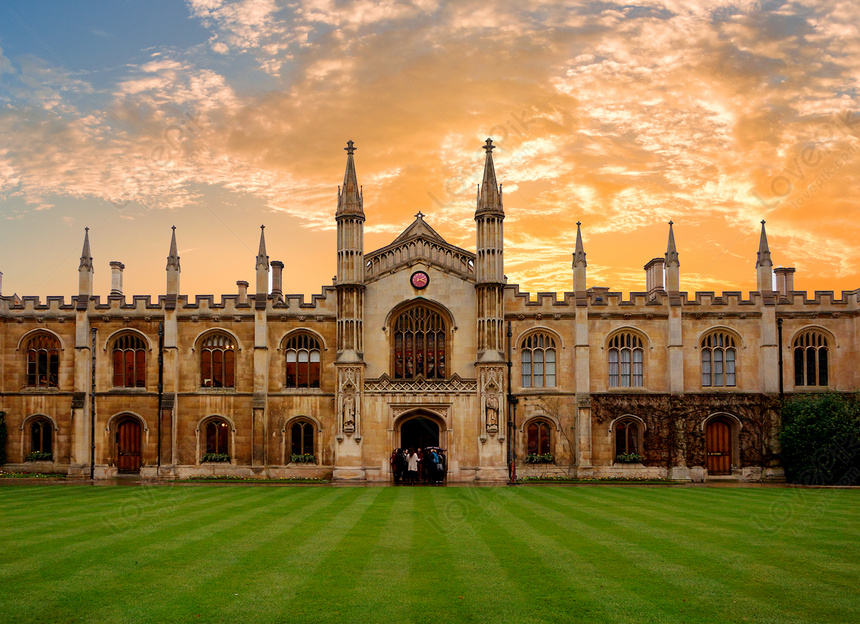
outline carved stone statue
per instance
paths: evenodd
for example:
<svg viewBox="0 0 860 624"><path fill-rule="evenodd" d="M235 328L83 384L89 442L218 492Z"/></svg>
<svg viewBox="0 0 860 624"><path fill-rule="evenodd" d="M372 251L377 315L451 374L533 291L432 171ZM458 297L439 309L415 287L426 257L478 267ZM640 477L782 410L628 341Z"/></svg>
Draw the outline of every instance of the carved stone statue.
<svg viewBox="0 0 860 624"><path fill-rule="evenodd" d="M344 425L343 427L345 432L350 433L355 430L355 399L352 393L348 393L344 395L343 404L343 421Z"/></svg>
<svg viewBox="0 0 860 624"><path fill-rule="evenodd" d="M498 431L499 413L499 401L496 393L487 394L485 401L485 410L486 414L487 430L493 432Z"/></svg>

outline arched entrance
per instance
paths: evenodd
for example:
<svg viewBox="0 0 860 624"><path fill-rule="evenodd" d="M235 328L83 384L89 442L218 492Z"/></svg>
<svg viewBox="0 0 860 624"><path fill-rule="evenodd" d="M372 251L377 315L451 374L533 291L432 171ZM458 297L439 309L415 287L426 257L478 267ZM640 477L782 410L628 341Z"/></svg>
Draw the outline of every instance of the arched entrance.
<svg viewBox="0 0 860 624"><path fill-rule="evenodd" d="M399 446L404 449L413 448L440 447L440 428L436 421L424 416L418 416L403 422L400 428L400 442Z"/></svg>
<svg viewBox="0 0 860 624"><path fill-rule="evenodd" d="M706 465L709 475L731 475L732 459L732 425L728 419L721 417L710 419L706 426Z"/></svg>
<svg viewBox="0 0 860 624"><path fill-rule="evenodd" d="M116 447L117 467L119 473L139 473L141 465L141 427L139 422L133 417L125 417L118 424L115 436Z"/></svg>

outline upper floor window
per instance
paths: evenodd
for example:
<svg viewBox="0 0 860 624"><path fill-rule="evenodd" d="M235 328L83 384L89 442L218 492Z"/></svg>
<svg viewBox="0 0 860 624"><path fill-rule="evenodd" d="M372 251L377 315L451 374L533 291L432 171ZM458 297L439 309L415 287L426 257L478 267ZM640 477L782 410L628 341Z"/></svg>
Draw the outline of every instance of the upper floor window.
<svg viewBox="0 0 860 624"><path fill-rule="evenodd" d="M535 333L526 337L521 346L521 360L522 388L529 388L556 387L556 354L555 341L550 335L542 333Z"/></svg>
<svg viewBox="0 0 860 624"><path fill-rule="evenodd" d="M205 337L201 347L201 383L202 387L221 388L233 388L235 384L235 346L232 339L228 334L216 333Z"/></svg>
<svg viewBox="0 0 860 624"><path fill-rule="evenodd" d="M27 386L34 387L57 387L59 372L59 340L54 336L47 333L38 333L28 342L27 351Z"/></svg>
<svg viewBox="0 0 860 624"><path fill-rule="evenodd" d="M446 379L446 324L441 315L429 307L419 305L410 308L399 314L393 323L393 370L395 379L413 379L419 376L423 376L428 379Z"/></svg>
<svg viewBox="0 0 860 624"><path fill-rule="evenodd" d="M146 346L143 339L135 334L128 333L118 337L114 343L113 350L113 387L136 387L141 388L145 387L146 367Z"/></svg>
<svg viewBox="0 0 860 624"><path fill-rule="evenodd" d="M623 332L615 335L610 339L608 347L609 382L609 388L624 387L643 387L644 383L643 372L644 352L642 339L636 334L629 332Z"/></svg>
<svg viewBox="0 0 860 624"><path fill-rule="evenodd" d="M736 386L736 349L734 336L721 330L705 336L701 342L702 373L702 387L731 387Z"/></svg>
<svg viewBox="0 0 860 624"><path fill-rule="evenodd" d="M286 388L320 388L320 346L316 338L307 334L298 334L290 338L285 345L286 369Z"/></svg>
<svg viewBox="0 0 860 624"><path fill-rule="evenodd" d="M808 330L796 337L793 344L794 352L795 386L828 386L828 340L822 333L812 330Z"/></svg>

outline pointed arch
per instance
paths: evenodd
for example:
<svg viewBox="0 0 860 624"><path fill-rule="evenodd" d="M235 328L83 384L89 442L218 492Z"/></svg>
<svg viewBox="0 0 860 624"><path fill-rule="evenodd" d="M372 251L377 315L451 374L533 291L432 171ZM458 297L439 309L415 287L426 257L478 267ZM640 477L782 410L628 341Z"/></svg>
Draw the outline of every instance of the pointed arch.
<svg viewBox="0 0 860 624"><path fill-rule="evenodd" d="M36 334L48 334L57 340L60 351L64 351L66 347L62 337L56 332L47 328L35 328L37 329L30 330L21 336L17 344L16 350L21 351L34 336Z"/></svg>

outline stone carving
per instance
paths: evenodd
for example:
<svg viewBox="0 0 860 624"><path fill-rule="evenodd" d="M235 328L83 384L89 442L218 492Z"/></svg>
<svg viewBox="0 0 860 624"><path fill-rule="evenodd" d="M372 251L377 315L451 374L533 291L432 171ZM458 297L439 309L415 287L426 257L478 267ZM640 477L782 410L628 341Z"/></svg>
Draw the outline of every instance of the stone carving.
<svg viewBox="0 0 860 624"><path fill-rule="evenodd" d="M356 441L358 438L361 409L361 395L360 391L361 375L360 369L356 367L344 367L338 369L338 379L337 402L340 414L340 431L348 437L356 433Z"/></svg>
<svg viewBox="0 0 860 624"><path fill-rule="evenodd" d="M354 394L351 392L344 395L343 402L343 428L345 433L350 434L354 432L355 428L355 401Z"/></svg>
<svg viewBox="0 0 860 624"><path fill-rule="evenodd" d="M502 391L505 368L497 366L482 368L479 373L480 377L480 403L484 411L484 425L487 435L493 436L500 431L500 419L503 406L503 398Z"/></svg>
<svg viewBox="0 0 860 624"><path fill-rule="evenodd" d="M498 431L499 413L499 401L496 394L488 394L485 399L485 408L487 427L488 432L494 433Z"/></svg>
<svg viewBox="0 0 860 624"><path fill-rule="evenodd" d="M427 380L421 377L413 380L393 380L385 374L376 379L366 380L364 390L368 393L380 394L421 393L428 393L443 394L447 393L460 394L473 393L478 389L476 380L463 379L455 374L449 380Z"/></svg>

